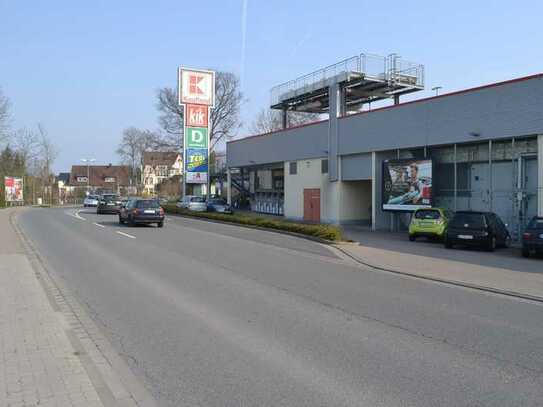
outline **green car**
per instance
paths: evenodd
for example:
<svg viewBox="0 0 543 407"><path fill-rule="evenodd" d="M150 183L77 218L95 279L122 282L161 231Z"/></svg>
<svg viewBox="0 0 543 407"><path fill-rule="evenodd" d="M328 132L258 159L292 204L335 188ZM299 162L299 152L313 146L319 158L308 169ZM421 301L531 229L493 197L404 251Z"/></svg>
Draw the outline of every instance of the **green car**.
<svg viewBox="0 0 543 407"><path fill-rule="evenodd" d="M415 241L417 237L424 236L422 237L443 239L447 228L448 222L452 215L449 211L441 208L428 208L424 209L418 209L413 213L409 227L409 241Z"/></svg>

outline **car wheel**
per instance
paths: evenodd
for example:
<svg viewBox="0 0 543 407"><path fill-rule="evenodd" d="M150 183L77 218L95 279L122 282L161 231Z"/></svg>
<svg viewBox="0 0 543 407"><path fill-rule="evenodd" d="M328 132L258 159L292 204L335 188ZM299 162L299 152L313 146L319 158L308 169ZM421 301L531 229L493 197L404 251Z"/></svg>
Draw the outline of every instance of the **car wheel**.
<svg viewBox="0 0 543 407"><path fill-rule="evenodd" d="M416 236L411 234L409 234L409 241L414 241L416 240Z"/></svg>
<svg viewBox="0 0 543 407"><path fill-rule="evenodd" d="M164 226L164 222L162 221L163 222L158 222L157 225L160 229L161 228Z"/></svg>
<svg viewBox="0 0 543 407"><path fill-rule="evenodd" d="M511 237L509 236L507 236L504 242L504 246L505 248L509 248L511 245Z"/></svg>
<svg viewBox="0 0 543 407"><path fill-rule="evenodd" d="M128 224L130 227L134 227L135 225L135 223L132 217L129 217L128 220Z"/></svg>
<svg viewBox="0 0 543 407"><path fill-rule="evenodd" d="M119 218L119 223L120 225L124 224L124 222L121 216L119 214L118 220Z"/></svg>
<svg viewBox="0 0 543 407"><path fill-rule="evenodd" d="M528 258L530 255L530 251L528 249L524 248L522 250L522 256L526 258Z"/></svg>

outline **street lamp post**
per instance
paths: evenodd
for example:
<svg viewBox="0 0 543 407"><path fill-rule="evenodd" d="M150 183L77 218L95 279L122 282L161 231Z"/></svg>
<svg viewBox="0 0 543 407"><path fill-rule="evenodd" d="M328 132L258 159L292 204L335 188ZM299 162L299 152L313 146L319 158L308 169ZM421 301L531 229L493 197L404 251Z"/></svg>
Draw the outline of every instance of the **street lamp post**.
<svg viewBox="0 0 543 407"><path fill-rule="evenodd" d="M93 158L84 158L80 160L87 164L87 196L90 192L90 163L94 162L97 160Z"/></svg>

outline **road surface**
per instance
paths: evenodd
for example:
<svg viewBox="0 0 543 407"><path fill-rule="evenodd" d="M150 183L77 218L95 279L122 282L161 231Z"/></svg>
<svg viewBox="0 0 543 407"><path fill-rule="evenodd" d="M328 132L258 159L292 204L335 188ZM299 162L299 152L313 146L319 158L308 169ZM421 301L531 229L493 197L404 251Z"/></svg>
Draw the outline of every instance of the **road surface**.
<svg viewBox="0 0 543 407"><path fill-rule="evenodd" d="M164 228L119 226L114 215L97 215L91 210L63 209L31 209L20 215L19 224L49 265L54 275L61 279L103 329L109 340L162 406L456 406L541 406L543 402L543 306L537 303L360 268L319 243L274 233L190 219L169 217Z"/></svg>

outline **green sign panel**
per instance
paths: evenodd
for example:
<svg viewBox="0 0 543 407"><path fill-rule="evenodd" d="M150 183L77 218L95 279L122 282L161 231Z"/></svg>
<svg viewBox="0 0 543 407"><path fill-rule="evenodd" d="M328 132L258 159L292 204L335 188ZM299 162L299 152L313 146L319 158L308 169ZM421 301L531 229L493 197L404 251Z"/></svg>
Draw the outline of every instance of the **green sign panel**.
<svg viewBox="0 0 543 407"><path fill-rule="evenodd" d="M208 129L203 127L186 127L186 134L185 139L186 143L185 148L203 148L207 149L208 145Z"/></svg>

